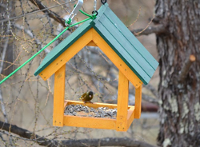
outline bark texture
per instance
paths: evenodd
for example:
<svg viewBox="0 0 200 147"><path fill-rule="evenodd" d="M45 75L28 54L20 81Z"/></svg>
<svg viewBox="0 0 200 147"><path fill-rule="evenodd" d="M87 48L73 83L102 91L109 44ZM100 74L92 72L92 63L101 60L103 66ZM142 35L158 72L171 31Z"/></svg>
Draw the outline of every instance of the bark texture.
<svg viewBox="0 0 200 147"><path fill-rule="evenodd" d="M158 137L158 141L159 145L166 147L170 146L177 147L200 147L200 0L156 0L155 9L156 16L155 23L162 24L166 26L167 32L165 33L157 34L157 47L160 59L159 58L160 70L160 74L159 93L162 100L162 103L160 107L160 131ZM196 56L192 60L196 61L191 61L191 55Z"/></svg>

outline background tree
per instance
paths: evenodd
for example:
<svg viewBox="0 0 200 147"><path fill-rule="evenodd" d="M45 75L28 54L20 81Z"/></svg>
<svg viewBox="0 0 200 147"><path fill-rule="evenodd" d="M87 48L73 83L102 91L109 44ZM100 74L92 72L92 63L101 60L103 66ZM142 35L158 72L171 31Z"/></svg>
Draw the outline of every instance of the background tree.
<svg viewBox="0 0 200 147"><path fill-rule="evenodd" d="M155 9L156 16L154 22L157 24L161 25L165 28L165 32L157 33L156 35L157 49L158 49L160 69L160 75L159 92L161 100L160 111L159 109L160 117L160 130L158 138L159 144L165 147L169 146L178 147L186 147L191 146L195 147L200 145L200 1L198 0L189 1L183 0L156 0Z"/></svg>
<svg viewBox="0 0 200 147"><path fill-rule="evenodd" d="M155 18L151 20L156 24L149 27L148 21L138 24L144 29L133 30L132 26L129 27L135 35L147 35L155 33L160 65L160 72L159 95L154 87L150 85L145 88L152 94L143 94L143 99L160 106L160 132L158 138L159 145L166 147L169 146L199 146L200 132L199 126L200 116L200 61L199 51L200 45L200 0L189 1L173 0L156 0L155 7ZM100 139L89 139L91 130L74 128L73 129L52 127L52 117L53 85L52 78L45 82L32 75L44 57L56 44L53 44L14 76L3 84L0 88L1 112L2 110L0 125L1 129L0 134L0 143L6 145L11 145L22 144L50 146L64 145L79 146L83 144L98 146L98 145L147 146L152 146L136 138L140 129L136 134L134 129L131 127L127 133L121 136L128 136L135 139L118 138ZM0 0L1 24L1 56L0 73L2 78L7 74L1 72L7 68L4 66L20 65L34 53L55 37L65 26L64 19L69 13L73 7L75 0L65 4L62 3L69 1L59 0L52 1L40 0L20 0L16 1L6 0ZM68 70L66 71L67 79L66 84L68 88L66 90L67 98L75 99L81 95L85 90L92 89L96 92L96 101L116 102L117 69L103 54L102 52L95 48L83 48L84 52L79 53L66 65ZM120 6L115 12L125 23L137 25L138 17L142 16L139 4L146 8L145 5L151 5L153 1L132 1L110 0L109 2L113 8ZM15 53L16 58L6 58L4 48L8 49L8 46L15 46L13 54L6 53L12 57ZM93 5L92 1L83 6L84 11L92 11ZM70 137L77 139L77 135L86 137L86 140L71 140ZM10 16L14 17L14 13L18 15L15 19L9 21ZM133 23L128 15L137 19ZM134 95L134 90L130 87L130 94ZM66 34L57 41L57 43L68 35ZM59 7L49 8L56 3ZM134 97L130 97L130 103L134 101ZM76 28L73 28L67 33L69 34ZM12 41L5 46L8 39ZM137 16L137 12L133 9L140 10ZM154 97L160 97L159 101Z"/></svg>

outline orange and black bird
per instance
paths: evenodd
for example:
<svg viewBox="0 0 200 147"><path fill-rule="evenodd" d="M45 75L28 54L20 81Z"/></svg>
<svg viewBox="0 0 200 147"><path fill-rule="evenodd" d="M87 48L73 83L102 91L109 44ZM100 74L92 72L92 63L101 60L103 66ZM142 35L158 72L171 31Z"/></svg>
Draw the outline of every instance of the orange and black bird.
<svg viewBox="0 0 200 147"><path fill-rule="evenodd" d="M93 103L91 101L93 98L93 93L94 92L90 91L85 93L81 96L80 101L81 99L84 103L88 102Z"/></svg>

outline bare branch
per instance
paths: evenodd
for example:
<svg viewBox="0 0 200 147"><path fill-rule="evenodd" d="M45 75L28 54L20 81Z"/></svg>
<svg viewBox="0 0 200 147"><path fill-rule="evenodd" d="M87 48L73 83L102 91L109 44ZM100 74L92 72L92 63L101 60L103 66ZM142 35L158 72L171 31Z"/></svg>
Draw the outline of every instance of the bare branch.
<svg viewBox="0 0 200 147"><path fill-rule="evenodd" d="M5 58L8 45L9 39L9 37L6 37L6 40L4 46L2 55L1 59L2 61L0 65L0 75L2 73L3 67L4 62L3 62ZM10 23L9 21L7 28L7 31L5 32L9 33Z"/></svg>
<svg viewBox="0 0 200 147"><path fill-rule="evenodd" d="M99 146L97 145L104 146L117 146L142 147L154 147L154 146L144 142L128 138L110 138L94 139L90 139L72 140L54 140L39 136L40 135L36 135L29 131L25 129L19 127L15 125L11 125L11 124L0 121L0 127L1 129L15 134L20 136L24 138L30 139L30 141L34 141L40 145L45 146L51 147L55 147L60 146L60 147L69 146L77 147L94 146Z"/></svg>
<svg viewBox="0 0 200 147"><path fill-rule="evenodd" d="M40 145L46 146L52 143L51 140L50 140L46 138L41 137L37 135L35 135L31 132L25 129L19 127L15 125L11 125L11 124L0 121L0 128L3 130L16 134L24 138L30 139L33 138L33 135L35 139L36 137L36 142ZM33 140L34 142L34 139Z"/></svg>
<svg viewBox="0 0 200 147"><path fill-rule="evenodd" d="M67 26L65 24L65 20L62 18L56 13L50 10L46 9L47 7L40 2L42 1L36 0L28 0L41 10L44 9L46 10L42 11L45 13L50 17L59 23L62 24L63 27Z"/></svg>
<svg viewBox="0 0 200 147"><path fill-rule="evenodd" d="M34 40L36 43L37 44L42 46L43 47L45 46L43 45L42 44L36 37L35 38L31 31L24 28L25 27L18 24L14 24L15 28L19 29L20 30L24 30L25 33L32 38L34 38ZM49 53L50 51L50 50L46 48L44 51L46 52L44 53Z"/></svg>
<svg viewBox="0 0 200 147"><path fill-rule="evenodd" d="M190 55L188 59L186 61L180 73L179 80L177 81L183 82L185 79L189 71L189 69L192 64L196 59L194 55Z"/></svg>
<svg viewBox="0 0 200 147"><path fill-rule="evenodd" d="M1 59L2 61L0 65L0 75L2 73L4 61L6 54L8 46L9 40L9 36L4 39L6 40L3 48L3 51ZM5 122L8 122L7 115L5 107L3 100L1 89L1 86L0 89L0 95L1 109L3 113ZM9 34L10 25L11 25L10 21L9 20L6 30L6 34ZM8 19L10 16L11 15L8 15Z"/></svg>
<svg viewBox="0 0 200 147"><path fill-rule="evenodd" d="M150 84L146 85L143 86L148 89L150 92L151 90L151 92L156 98L160 98L159 97L157 90Z"/></svg>
<svg viewBox="0 0 200 147"><path fill-rule="evenodd" d="M94 146L117 146L134 147L154 147L154 146L147 143L143 142L128 138L124 137L126 138L110 138L94 139L90 139L74 140L62 141L63 144L67 146L79 147Z"/></svg>
<svg viewBox="0 0 200 147"><path fill-rule="evenodd" d="M166 31L166 27L164 25L160 24L160 25L151 26L145 29L141 29L131 30L132 33L137 36L145 35L149 35L155 33L156 34L165 33ZM139 32L141 33L138 33Z"/></svg>

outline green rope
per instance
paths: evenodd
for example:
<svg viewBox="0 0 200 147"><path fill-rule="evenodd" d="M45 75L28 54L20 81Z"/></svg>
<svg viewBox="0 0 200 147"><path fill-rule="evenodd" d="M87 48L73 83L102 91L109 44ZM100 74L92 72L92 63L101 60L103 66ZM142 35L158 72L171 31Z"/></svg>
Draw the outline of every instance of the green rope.
<svg viewBox="0 0 200 147"><path fill-rule="evenodd" d="M90 15L85 12L81 10L79 10L81 13L89 17L91 17L91 15Z"/></svg>
<svg viewBox="0 0 200 147"><path fill-rule="evenodd" d="M56 40L66 31L71 27L72 27L79 24L89 20L91 19L95 19L94 16L90 16L90 17L81 21L71 25L67 27L59 34L50 42L40 50L36 53L29 59L20 66L6 77L1 81L0 80L0 85L4 82L14 74L20 69L33 59L44 50Z"/></svg>
<svg viewBox="0 0 200 147"><path fill-rule="evenodd" d="M95 18L96 20L96 14L94 14L90 15L85 12L81 10L79 10L81 13L89 17L94 20Z"/></svg>
<svg viewBox="0 0 200 147"><path fill-rule="evenodd" d="M70 25L72 21L70 17L68 21L67 19L65 22L66 23L69 25Z"/></svg>

